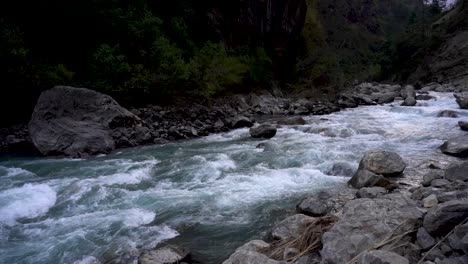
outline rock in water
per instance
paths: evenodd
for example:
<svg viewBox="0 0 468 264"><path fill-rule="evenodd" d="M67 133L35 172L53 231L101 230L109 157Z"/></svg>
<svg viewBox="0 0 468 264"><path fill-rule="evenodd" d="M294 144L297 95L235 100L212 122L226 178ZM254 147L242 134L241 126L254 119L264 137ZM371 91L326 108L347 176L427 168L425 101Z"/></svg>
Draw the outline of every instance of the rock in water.
<svg viewBox="0 0 468 264"><path fill-rule="evenodd" d="M190 253L183 249L171 246L167 246L165 247L145 252L140 256L139 261L140 264L175 264L180 263L184 261L190 261Z"/></svg>
<svg viewBox="0 0 468 264"><path fill-rule="evenodd" d="M363 254L358 258L357 263L358 264L409 264L409 260L395 253L383 250L373 250Z"/></svg>
<svg viewBox="0 0 468 264"><path fill-rule="evenodd" d="M251 127L253 126L253 122L248 118L244 116L236 116L232 122L232 127L236 129L239 128L247 127Z"/></svg>
<svg viewBox="0 0 468 264"><path fill-rule="evenodd" d="M302 117L298 116L297 117L293 117L285 119L279 120L277 123L280 125L305 125L306 123L306 122Z"/></svg>
<svg viewBox="0 0 468 264"><path fill-rule="evenodd" d="M111 97L88 89L58 86L42 93L35 107L29 126L30 136L36 148L44 155L61 155L73 157L83 157L103 153L108 153L117 147L133 146L151 141L151 134L148 128L144 127L141 119L122 107Z"/></svg>
<svg viewBox="0 0 468 264"><path fill-rule="evenodd" d="M417 102L416 101L414 97L407 97L401 105L402 106L415 106Z"/></svg>
<svg viewBox="0 0 468 264"><path fill-rule="evenodd" d="M452 155L452 156L467 157L468 155L468 135L464 135L459 137L451 139L447 141L440 147L441 151L445 154Z"/></svg>
<svg viewBox="0 0 468 264"><path fill-rule="evenodd" d="M268 124L261 124L261 125L254 127L250 128L250 135L254 138L271 138L275 136L277 131L276 127L274 125Z"/></svg>
<svg viewBox="0 0 468 264"><path fill-rule="evenodd" d="M461 109L468 109L468 92L461 92L463 93L458 93L454 94L455 98L456 98L456 102L457 102Z"/></svg>
<svg viewBox="0 0 468 264"><path fill-rule="evenodd" d="M397 154L393 152L385 151L370 151L365 154L361 161L359 165L359 170L367 170L371 172L385 176L385 177L390 176L397 176L401 174L404 170L406 168L406 164L401 157Z"/></svg>
<svg viewBox="0 0 468 264"><path fill-rule="evenodd" d="M444 110L442 111L436 116L440 117L457 118L459 114L458 112L450 110Z"/></svg>
<svg viewBox="0 0 468 264"><path fill-rule="evenodd" d="M463 131L468 131L468 121L459 121L459 123L458 123L460 127Z"/></svg>
<svg viewBox="0 0 468 264"><path fill-rule="evenodd" d="M382 187L388 186L390 183L390 181L386 179L381 175L378 175L374 173L367 170L358 170L354 176L352 177L348 183L349 184L355 188L371 187L375 186Z"/></svg>
<svg viewBox="0 0 468 264"><path fill-rule="evenodd" d="M408 85L403 88L402 87L401 93L401 97L405 99L410 97L414 98L416 97L416 93L414 87L410 85Z"/></svg>

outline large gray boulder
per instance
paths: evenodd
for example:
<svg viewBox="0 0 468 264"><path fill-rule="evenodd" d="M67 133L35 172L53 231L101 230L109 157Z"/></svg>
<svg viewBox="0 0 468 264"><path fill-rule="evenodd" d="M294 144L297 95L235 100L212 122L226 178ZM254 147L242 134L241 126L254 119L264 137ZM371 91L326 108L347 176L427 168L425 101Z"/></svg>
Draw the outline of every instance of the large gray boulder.
<svg viewBox="0 0 468 264"><path fill-rule="evenodd" d="M339 264L346 263L371 247L379 243L393 233L394 235L402 234L410 230L414 229L422 215L412 200L408 197L402 194L397 193L395 194L388 194L378 198L370 199L366 198L349 201L343 208L343 213L338 222L327 232L322 237L323 248L321 252L322 259L322 263L327 264Z"/></svg>
<svg viewBox="0 0 468 264"><path fill-rule="evenodd" d="M268 124L263 124L250 128L250 135L254 138L271 138L275 136L277 131L277 129L274 125Z"/></svg>
<svg viewBox="0 0 468 264"><path fill-rule="evenodd" d="M329 210L325 202L326 201L322 201L317 198L313 197L308 197L310 198L306 198L299 203L296 207L296 211L301 214L305 214L305 215L317 217L318 216L322 216L328 213Z"/></svg>
<svg viewBox="0 0 468 264"><path fill-rule="evenodd" d="M367 170L358 170L355 174L348 182L352 187L359 189L365 187L371 187L375 186L382 187L388 186L390 183L390 181L386 179L381 175L378 175L374 173Z"/></svg>
<svg viewBox="0 0 468 264"><path fill-rule="evenodd" d="M441 151L445 154L462 157L468 157L468 135L464 135L458 137L447 140L444 144L440 146Z"/></svg>
<svg viewBox="0 0 468 264"><path fill-rule="evenodd" d="M288 217L280 222L273 228L272 233L273 238L279 240L284 240L293 239L299 237L309 224L316 220L314 217L307 216L303 214L297 214L292 216Z"/></svg>
<svg viewBox="0 0 468 264"><path fill-rule="evenodd" d="M466 224L455 227L453 234L451 234L448 238L450 245L453 249L462 250L467 254L468 254L468 224Z"/></svg>
<svg viewBox="0 0 468 264"><path fill-rule="evenodd" d="M464 92L454 94L456 101L459 105L461 109L468 109L468 91Z"/></svg>
<svg viewBox="0 0 468 264"><path fill-rule="evenodd" d="M42 93L35 107L29 126L30 136L36 148L44 155L60 155L74 157L83 157L103 153L108 153L118 147L134 146L151 141L151 133L139 118L121 106L112 97L88 89L63 86L58 86Z"/></svg>
<svg viewBox="0 0 468 264"><path fill-rule="evenodd" d="M429 211L425 217L423 223L424 228L431 234L437 236L442 236L446 234L452 230L455 226L459 224L468 217L468 200L454 200L439 205L435 208Z"/></svg>
<svg viewBox="0 0 468 264"><path fill-rule="evenodd" d="M448 168L446 169L445 174L445 178L449 180L454 181L458 180L467 181L468 179L468 161L465 161L465 162L452 165Z"/></svg>
<svg viewBox="0 0 468 264"><path fill-rule="evenodd" d="M409 264L409 260L395 253L389 251L381 250L371 250L373 251L366 252L361 255L360 256L357 261L357 264Z"/></svg>
<svg viewBox="0 0 468 264"><path fill-rule="evenodd" d="M237 249L227 260L222 263L225 264L286 264L286 262L281 261L277 261L269 258L261 252L266 250L270 248L269 244L263 241L259 240L254 240L245 244Z"/></svg>
<svg viewBox="0 0 468 264"><path fill-rule="evenodd" d="M244 116L239 116L235 117L231 124L233 128L238 129L236 128L251 127L253 126L253 122L248 118Z"/></svg>
<svg viewBox="0 0 468 264"><path fill-rule="evenodd" d="M376 174L382 175L386 177L389 176L397 176L401 174L404 170L406 168L406 164L403 160L397 153L386 151L370 151L365 154L361 161L359 165L359 170L367 170Z"/></svg>
<svg viewBox="0 0 468 264"><path fill-rule="evenodd" d="M401 105L402 106L415 106L417 102L416 101L414 97L407 97Z"/></svg>
<svg viewBox="0 0 468 264"><path fill-rule="evenodd" d="M184 249L172 246L168 246L145 252L139 257L139 264L175 264L183 262L189 262L191 257L189 252Z"/></svg>
<svg viewBox="0 0 468 264"><path fill-rule="evenodd" d="M411 85L407 85L401 89L401 94L400 92L401 97L405 99L410 97L414 98L416 97L416 93L414 87Z"/></svg>

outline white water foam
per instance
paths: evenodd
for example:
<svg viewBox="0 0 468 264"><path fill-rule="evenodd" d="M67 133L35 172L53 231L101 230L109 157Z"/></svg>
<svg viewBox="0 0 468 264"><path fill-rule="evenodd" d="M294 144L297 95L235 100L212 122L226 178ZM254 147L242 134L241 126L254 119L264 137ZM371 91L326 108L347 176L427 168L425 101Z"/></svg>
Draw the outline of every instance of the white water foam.
<svg viewBox="0 0 468 264"><path fill-rule="evenodd" d="M0 193L0 222L9 225L14 225L17 219L24 218L34 218L46 214L51 207L55 204L57 198L57 194L52 188L45 184L40 184L36 185L30 184L25 184L24 186L7 190Z"/></svg>

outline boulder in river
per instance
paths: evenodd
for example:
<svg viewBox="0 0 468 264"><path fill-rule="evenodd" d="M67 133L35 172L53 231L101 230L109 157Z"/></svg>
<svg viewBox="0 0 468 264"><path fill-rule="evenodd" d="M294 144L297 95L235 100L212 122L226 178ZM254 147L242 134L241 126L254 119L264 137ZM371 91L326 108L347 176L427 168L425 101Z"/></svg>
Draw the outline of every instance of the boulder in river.
<svg viewBox="0 0 468 264"><path fill-rule="evenodd" d="M292 117L280 120L277 123L280 125L305 125L306 123L306 122L303 118L299 116L294 116L296 117Z"/></svg>
<svg viewBox="0 0 468 264"><path fill-rule="evenodd" d="M437 116L440 117L457 118L459 114L458 112L450 110L444 110L440 112L439 112Z"/></svg>
<svg viewBox="0 0 468 264"><path fill-rule="evenodd" d="M449 155L463 157L467 157L468 155L468 135L464 135L458 137L447 140L440 148L443 153Z"/></svg>
<svg viewBox="0 0 468 264"><path fill-rule="evenodd" d="M468 121L459 121L458 123L460 128L464 131L468 131Z"/></svg>
<svg viewBox="0 0 468 264"><path fill-rule="evenodd" d="M386 151L368 151L364 156L360 162L358 170L366 170L386 177L389 176L397 176L401 174L404 170L406 168L406 164L403 160L397 153Z"/></svg>
<svg viewBox="0 0 468 264"><path fill-rule="evenodd" d="M248 118L244 116L236 116L232 122L232 126L234 129L246 127L251 127L253 126L253 122Z"/></svg>
<svg viewBox="0 0 468 264"><path fill-rule="evenodd" d="M381 175L378 175L374 173L367 170L358 170L353 177L349 180L348 184L349 184L355 188L372 187L374 186L383 187L390 185L390 181L385 178Z"/></svg>
<svg viewBox="0 0 468 264"><path fill-rule="evenodd" d="M400 94L402 98L406 99L410 97L414 98L416 97L416 93L414 87L410 85L407 85L401 89L401 93Z"/></svg>
<svg viewBox="0 0 468 264"><path fill-rule="evenodd" d="M167 246L160 248L145 252L140 256L139 261L140 264L175 264L183 262L191 263L191 257L189 251L184 249L172 246Z"/></svg>
<svg viewBox="0 0 468 264"><path fill-rule="evenodd" d="M402 106L415 106L417 102L416 101L414 97L407 97L401 105Z"/></svg>
<svg viewBox="0 0 468 264"><path fill-rule="evenodd" d="M250 129L250 135L254 138L271 138L275 136L277 131L277 127L271 124L262 124L251 128Z"/></svg>
<svg viewBox="0 0 468 264"><path fill-rule="evenodd" d="M119 105L114 99L107 95L88 89L63 86L58 86L42 93L35 107L29 126L30 136L36 148L44 155L61 155L73 157L86 157L97 154L108 153L117 147L135 146L152 140L150 131L138 117Z"/></svg>
<svg viewBox="0 0 468 264"><path fill-rule="evenodd" d="M468 91L464 92L454 94L455 98L456 98L456 102L457 102L461 109L468 109Z"/></svg>

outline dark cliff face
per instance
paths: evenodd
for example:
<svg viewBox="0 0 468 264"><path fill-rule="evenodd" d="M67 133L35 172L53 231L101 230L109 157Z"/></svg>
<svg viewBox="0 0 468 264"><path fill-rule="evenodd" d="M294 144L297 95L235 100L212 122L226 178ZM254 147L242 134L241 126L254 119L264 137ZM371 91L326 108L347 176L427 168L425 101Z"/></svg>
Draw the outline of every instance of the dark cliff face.
<svg viewBox="0 0 468 264"><path fill-rule="evenodd" d="M209 22L219 38L228 48L235 49L255 46L264 47L272 56L275 77L280 78L285 76L288 68L294 63L298 40L300 34L304 23L307 11L307 5L305 0L244 0L240 1L231 1L227 4L226 1L216 1L208 12Z"/></svg>

